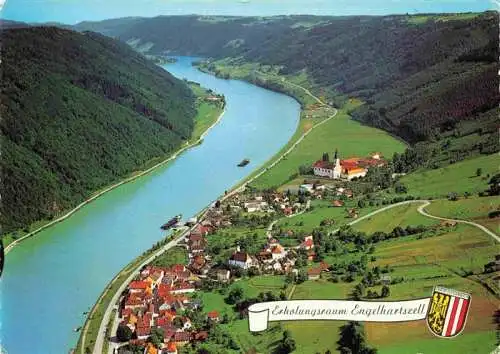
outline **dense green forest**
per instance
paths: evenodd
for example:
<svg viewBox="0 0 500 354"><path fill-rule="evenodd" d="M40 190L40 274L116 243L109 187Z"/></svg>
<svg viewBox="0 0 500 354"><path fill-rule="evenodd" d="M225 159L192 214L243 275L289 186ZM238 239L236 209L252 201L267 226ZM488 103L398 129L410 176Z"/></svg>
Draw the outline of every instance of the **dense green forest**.
<svg viewBox="0 0 500 354"><path fill-rule="evenodd" d="M265 18L245 17L161 16L149 19L137 18L79 24L78 29L90 28L112 35L136 47L146 48L152 53L165 53L211 57L217 59L228 57L238 58L242 62L279 66L281 74L296 74L305 72L314 86L337 94L339 98L357 97L366 103L353 114L354 119L389 131L412 143L467 136L472 141L470 134L475 134L476 143L466 144L462 156L473 152L490 153L498 150L498 142L494 136L498 123L498 105L499 101L497 69L498 45L498 16L494 11L478 14L409 15L332 17L298 16L284 16Z"/></svg>
<svg viewBox="0 0 500 354"><path fill-rule="evenodd" d="M52 27L3 28L1 35L2 76L0 112L1 116L2 174L1 194L2 198L1 221L4 232L23 227L36 220L47 219L85 199L93 192L144 166L152 158L164 156L178 148L190 135L194 126L195 98L188 86L131 49L125 44L96 33L81 33Z"/></svg>

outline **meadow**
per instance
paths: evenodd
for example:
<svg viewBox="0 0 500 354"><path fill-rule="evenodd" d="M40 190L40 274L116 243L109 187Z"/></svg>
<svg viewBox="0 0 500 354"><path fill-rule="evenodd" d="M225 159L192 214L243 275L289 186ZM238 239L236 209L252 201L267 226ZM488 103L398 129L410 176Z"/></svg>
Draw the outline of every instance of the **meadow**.
<svg viewBox="0 0 500 354"><path fill-rule="evenodd" d="M433 215L444 217L467 220L482 224L498 234L500 234L500 218L489 218L488 215L490 212L500 210L500 198L497 196L491 196L489 197L472 197L460 199L456 201L442 200L438 200L432 201L431 205L426 207L426 211Z"/></svg>
<svg viewBox="0 0 500 354"><path fill-rule="evenodd" d="M224 110L218 105L220 104L205 101L205 98L209 96L208 91L203 88L199 86L194 84L190 84L190 87L197 96L197 114L194 119L195 125L193 131L191 135L191 140L194 141L198 140L207 130L211 126L215 123Z"/></svg>
<svg viewBox="0 0 500 354"><path fill-rule="evenodd" d="M277 296L281 293L285 284L284 277L278 276L257 276L250 278L244 278L237 281L220 291L215 290L210 292L204 291L197 292L197 296L203 301L204 311L207 312L217 310L221 315L226 314L232 319L229 323L219 325L228 331L239 345L242 351L245 352L253 348L260 353L264 353L271 352L277 341L282 337L283 329L281 325L277 323L271 325L267 331L260 333L251 333L248 328L248 319L240 319L238 315L234 310L233 306L226 303L225 298L231 289L239 286L243 291L245 299L255 297L262 292L271 292Z"/></svg>
<svg viewBox="0 0 500 354"><path fill-rule="evenodd" d="M487 353L495 348L495 326L492 322L492 316L498 305L498 294L496 296L483 287L478 276L483 271L483 265L493 259L498 250L498 245L487 235L477 228L466 225L459 225L447 233L429 238L417 239L413 237L398 239L384 242L376 247L375 255L376 261L371 263L371 266L382 266L389 264L393 269L391 277L405 277L405 282L390 286L390 300L406 299L430 296L434 286L439 285L469 293L473 296L465 331L453 341L436 338L426 327L425 321L389 324L365 324L368 342L379 349L379 353L449 353L453 352L468 353L476 352ZM463 269L472 271L474 275L465 276ZM376 287L376 292L381 289Z"/></svg>
<svg viewBox="0 0 500 354"><path fill-rule="evenodd" d="M182 246L177 246L170 249L159 256L155 258L151 264L155 266L164 267L170 267L176 264L188 264L188 254L186 248Z"/></svg>
<svg viewBox="0 0 500 354"><path fill-rule="evenodd" d="M489 177L498 172L498 155L492 154L458 162L445 167L432 170L418 171L402 177L400 180L408 189L408 194L422 198L429 198L447 197L449 193L453 192L462 195L466 192L472 194L476 194L485 190L488 188ZM482 176L476 176L477 168L482 168Z"/></svg>
<svg viewBox="0 0 500 354"><path fill-rule="evenodd" d="M346 204L342 207L333 207L331 201L325 200L313 200L311 203L312 210L308 211L296 216L290 217L285 217L281 219L276 223L275 228L281 228L285 230L291 229L295 232L311 232L314 228L318 228L323 220L335 220L334 224L329 226L325 226L325 230L333 230L339 227L355 220L356 219L349 218L346 209L351 208L356 208L360 217L378 208L376 207L367 207L360 209L353 200L346 201Z"/></svg>
<svg viewBox="0 0 500 354"><path fill-rule="evenodd" d="M353 225L354 230L365 232L366 234L371 234L377 231L390 232L397 226L404 228L408 226L416 226L421 225L428 226L438 224L439 221L424 216L418 213L417 209L420 204L418 203L411 203L392 208L382 213L373 216Z"/></svg>
<svg viewBox="0 0 500 354"><path fill-rule="evenodd" d="M351 119L349 115L343 110L340 110L335 117L310 133L299 145L282 160L266 173L261 176L251 183L252 187L263 189L279 186L294 178L299 171L299 167L303 165L311 166L315 161L319 160L324 152L328 152L331 156L337 148L341 158L347 158L353 156L359 156L364 157L375 151L382 153L385 157L392 157L394 152L403 152L406 146L401 142L392 137L386 132L363 125Z"/></svg>

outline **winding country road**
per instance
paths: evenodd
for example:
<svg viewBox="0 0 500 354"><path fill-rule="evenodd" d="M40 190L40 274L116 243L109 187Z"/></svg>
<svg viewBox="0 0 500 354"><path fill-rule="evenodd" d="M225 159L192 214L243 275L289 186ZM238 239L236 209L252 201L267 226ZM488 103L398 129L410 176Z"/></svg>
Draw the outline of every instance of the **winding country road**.
<svg viewBox="0 0 500 354"><path fill-rule="evenodd" d="M432 215L428 213L424 210L427 206L431 204L431 201L427 200L412 200L408 201L405 201L394 204L389 205L380 209L374 211L347 224L348 225L353 225L371 217L377 214L381 213L390 209L396 207L403 205L414 203L424 203L418 207L417 211L423 216L439 220L448 221L467 224L478 228L489 235L495 240L500 243L500 237L493 232L482 225L466 220L446 218ZM331 232L334 233L340 230L339 228Z"/></svg>
<svg viewBox="0 0 500 354"><path fill-rule="evenodd" d="M418 211L421 214L427 217L439 220L450 221L454 221L458 223L462 223L474 226L480 229L486 233L498 242L500 243L500 237L490 230L484 226L470 221L457 219L452 219L435 216L428 213L424 210L427 206L431 204L431 202L426 200L424 205L419 206Z"/></svg>

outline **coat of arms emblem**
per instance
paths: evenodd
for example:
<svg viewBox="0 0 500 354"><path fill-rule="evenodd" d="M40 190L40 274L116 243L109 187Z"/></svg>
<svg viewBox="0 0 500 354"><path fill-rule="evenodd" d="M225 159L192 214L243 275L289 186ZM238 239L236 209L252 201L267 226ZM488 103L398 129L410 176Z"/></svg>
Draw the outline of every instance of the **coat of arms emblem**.
<svg viewBox="0 0 500 354"><path fill-rule="evenodd" d="M470 294L465 293L451 289L443 288L445 287L436 286L431 297L427 317L426 317L428 326L432 333L441 337L453 337L461 333L465 326L467 315L470 305L471 298Z"/></svg>

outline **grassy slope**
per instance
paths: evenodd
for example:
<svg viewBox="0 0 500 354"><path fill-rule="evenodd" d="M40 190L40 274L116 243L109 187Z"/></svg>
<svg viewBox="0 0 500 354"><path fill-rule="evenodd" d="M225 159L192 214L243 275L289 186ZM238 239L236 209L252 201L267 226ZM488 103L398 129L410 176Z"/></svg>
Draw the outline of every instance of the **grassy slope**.
<svg viewBox="0 0 500 354"><path fill-rule="evenodd" d="M367 324L367 337L369 342L378 348L380 353L414 353L418 352L449 353L454 351L461 352L490 352L494 347L495 339L493 334L494 328L491 317L499 301L476 281L474 276L464 278L457 275L462 266L475 272L482 272L482 265L490 261L497 250L497 246L491 238L476 228L462 225L446 234L419 240L408 238L385 242L377 247L375 254L377 260L371 266L391 264L395 269L391 276L405 276L408 281L395 285L391 285L391 300L429 296L434 285L440 285L472 293L472 300L466 330L454 340L440 340L431 335L423 321L400 324ZM394 336L396 330L398 335Z"/></svg>
<svg viewBox="0 0 500 354"><path fill-rule="evenodd" d="M328 219L332 219L336 222L332 225L328 226L328 229L335 229L342 225L353 221L354 219L347 217L346 208L355 207L358 211L360 217L378 208L376 207L366 207L362 209L359 209L354 201L347 201L344 207L332 207L330 201L316 200L311 203L313 210L304 213L300 215L289 218L283 217L276 225L276 227L280 227L286 230L290 229L297 231L311 232L314 228L318 228L322 220Z"/></svg>
<svg viewBox="0 0 500 354"><path fill-rule="evenodd" d="M408 193L415 196L428 197L443 197L452 192L463 194L464 192L477 193L486 189L488 180L487 174L493 175L498 172L498 154L491 154L493 155L482 156L472 159L459 162L439 169L416 172L401 178L401 182L408 187ZM482 176L477 178L476 174L477 168L482 168Z"/></svg>
<svg viewBox="0 0 500 354"><path fill-rule="evenodd" d="M302 165L309 165L320 158L325 151L331 153L338 147L341 157L358 156L365 156L372 152L377 151L381 152L384 156L391 156L395 152L403 152L405 145L388 134L380 130L365 126L355 121L351 120L345 112L339 111L336 117L331 120L312 132L283 160L265 174L252 183L252 186L259 188L268 188L274 186L278 186L284 183L294 174L298 172L298 167Z"/></svg>
<svg viewBox="0 0 500 354"><path fill-rule="evenodd" d="M497 195L490 197L473 197L466 199L461 199L457 201L441 200L433 201L431 205L426 208L429 213L433 215L451 218L470 220L482 224L498 234L500 234L500 223L498 218L489 218L487 213L500 209L500 199Z"/></svg>
<svg viewBox="0 0 500 354"><path fill-rule="evenodd" d="M405 228L406 226L431 225L439 223L439 221L426 217L418 213L416 204L407 204L387 210L386 212L374 216L353 225L354 229L370 234L378 231L391 232L395 227L399 226Z"/></svg>
<svg viewBox="0 0 500 354"><path fill-rule="evenodd" d="M200 86L195 84L189 85L197 97L197 114L194 120L195 124L193 131L191 135L191 140L194 141L198 140L206 131L211 126L214 124L222 113L222 108L217 107L217 103L213 103L205 101L206 97L210 96L207 90Z"/></svg>

